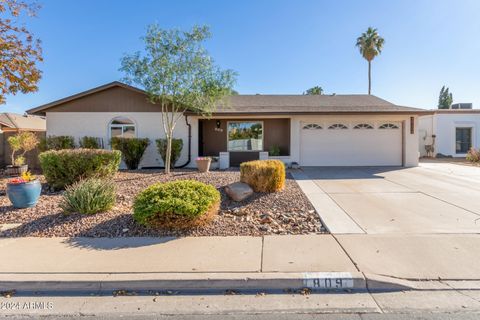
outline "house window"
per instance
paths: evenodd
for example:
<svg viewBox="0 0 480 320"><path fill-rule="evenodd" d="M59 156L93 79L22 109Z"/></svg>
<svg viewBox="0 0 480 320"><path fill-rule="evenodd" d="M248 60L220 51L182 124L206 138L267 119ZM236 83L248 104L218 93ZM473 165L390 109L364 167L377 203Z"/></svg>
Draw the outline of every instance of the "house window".
<svg viewBox="0 0 480 320"><path fill-rule="evenodd" d="M125 117L117 117L112 120L110 124L110 137L119 137L132 138L136 137L136 128L135 123L131 120Z"/></svg>
<svg viewBox="0 0 480 320"><path fill-rule="evenodd" d="M263 122L259 121L229 121L227 127L227 135L228 141L227 145L228 151L263 151Z"/></svg>
<svg viewBox="0 0 480 320"><path fill-rule="evenodd" d="M348 127L347 126L343 124L340 124L336 123L338 124L333 124L328 127L328 129L348 129Z"/></svg>
<svg viewBox="0 0 480 320"><path fill-rule="evenodd" d="M456 127L456 153L459 154L463 154L467 153L472 146L472 128L468 127L468 128L463 127L463 128Z"/></svg>
<svg viewBox="0 0 480 320"><path fill-rule="evenodd" d="M313 130L322 129L322 127L320 125L316 124L307 124L303 126L303 129L308 130Z"/></svg>
<svg viewBox="0 0 480 320"><path fill-rule="evenodd" d="M373 129L373 125L372 127L370 124L360 123L362 124L358 124L354 126L354 129Z"/></svg>
<svg viewBox="0 0 480 320"><path fill-rule="evenodd" d="M398 129L400 128L396 125L392 123L385 123L381 125L380 124L379 129Z"/></svg>

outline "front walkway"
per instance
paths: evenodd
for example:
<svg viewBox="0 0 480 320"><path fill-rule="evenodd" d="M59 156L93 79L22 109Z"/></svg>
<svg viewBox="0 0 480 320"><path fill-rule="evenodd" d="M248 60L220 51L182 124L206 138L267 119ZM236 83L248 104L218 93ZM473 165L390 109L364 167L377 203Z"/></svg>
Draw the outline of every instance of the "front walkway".
<svg viewBox="0 0 480 320"><path fill-rule="evenodd" d="M244 273L255 272L313 272L317 271L332 272L353 272L357 270L348 257L331 235L307 235L303 236L226 237L144 238L127 237L123 238L35 238L31 237L19 238L0 238L0 256L5 263L0 263L0 273L170 273L187 272L210 273L240 272Z"/></svg>
<svg viewBox="0 0 480 320"><path fill-rule="evenodd" d="M249 237L196 237L172 238L0 238L0 256L5 263L0 264L0 283L24 276L28 278L33 275L38 282L44 278L58 280L64 276L79 280L88 275L141 278L141 274L174 274L178 277L209 277L213 274L235 274L241 277L296 273L305 275L318 272L339 272L351 277L378 275L396 278L434 280L443 279L470 280L480 280L480 235L342 235L312 234L310 235Z"/></svg>

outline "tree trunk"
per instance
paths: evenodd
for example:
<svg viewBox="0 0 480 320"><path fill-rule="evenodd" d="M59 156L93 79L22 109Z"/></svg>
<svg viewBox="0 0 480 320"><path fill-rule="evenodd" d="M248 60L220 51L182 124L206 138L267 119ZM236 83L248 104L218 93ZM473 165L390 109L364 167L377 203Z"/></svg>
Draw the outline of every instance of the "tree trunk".
<svg viewBox="0 0 480 320"><path fill-rule="evenodd" d="M368 64L368 93L370 96L371 92L371 62L369 59Z"/></svg>
<svg viewBox="0 0 480 320"><path fill-rule="evenodd" d="M172 141L173 135L171 131L166 137L167 141L167 148L165 158L165 173L168 174L170 173L171 165L171 159Z"/></svg>

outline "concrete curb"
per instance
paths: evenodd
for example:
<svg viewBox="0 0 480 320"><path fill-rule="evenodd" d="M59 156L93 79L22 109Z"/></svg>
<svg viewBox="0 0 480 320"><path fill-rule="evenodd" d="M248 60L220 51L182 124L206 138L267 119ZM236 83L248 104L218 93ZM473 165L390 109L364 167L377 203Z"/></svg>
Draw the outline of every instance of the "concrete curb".
<svg viewBox="0 0 480 320"><path fill-rule="evenodd" d="M340 272L309 272L305 273L162 273L122 274L0 274L0 291L14 290L18 293L30 293L34 292L47 293L106 293L110 294L116 290L122 290L140 292L160 292L171 291L200 293L205 292L224 292L228 290L243 291L263 291L267 292L276 291L300 290L306 288L316 291L365 291L367 287L365 278L362 273Z"/></svg>
<svg viewBox="0 0 480 320"><path fill-rule="evenodd" d="M18 293L87 294L110 294L114 291L121 290L143 293L174 291L180 293L223 293L230 290L242 292L293 292L307 288L315 292L342 292L361 291L380 292L384 291L437 290L461 289L466 290L480 290L480 281L451 281L444 281L436 279L419 281L400 279L372 274L364 274L360 272L306 272L302 273L142 273L96 274L0 274L0 291L8 291L13 290Z"/></svg>

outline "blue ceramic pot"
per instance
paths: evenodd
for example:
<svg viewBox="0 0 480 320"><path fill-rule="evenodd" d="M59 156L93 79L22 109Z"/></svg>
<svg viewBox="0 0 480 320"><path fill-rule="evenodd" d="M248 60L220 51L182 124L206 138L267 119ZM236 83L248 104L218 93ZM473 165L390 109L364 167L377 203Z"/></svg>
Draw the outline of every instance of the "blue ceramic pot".
<svg viewBox="0 0 480 320"><path fill-rule="evenodd" d="M12 204L16 208L26 208L35 206L38 200L41 193L41 185L38 179L33 181L24 183L14 184L8 183L6 192L8 197Z"/></svg>

